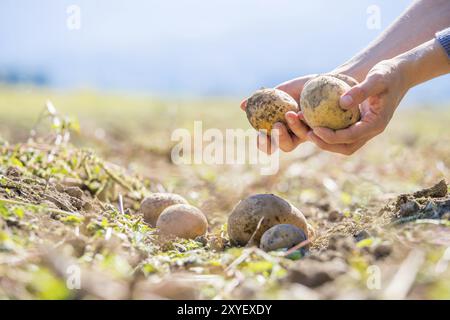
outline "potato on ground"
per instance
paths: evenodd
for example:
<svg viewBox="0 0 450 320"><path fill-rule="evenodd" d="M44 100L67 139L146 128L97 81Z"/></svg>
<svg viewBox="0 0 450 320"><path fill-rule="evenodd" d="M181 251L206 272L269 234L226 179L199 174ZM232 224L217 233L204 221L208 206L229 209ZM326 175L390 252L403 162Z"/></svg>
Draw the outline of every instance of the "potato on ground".
<svg viewBox="0 0 450 320"><path fill-rule="evenodd" d="M208 225L207 219L206 218L202 211L195 207L187 204L176 204L163 210L157 221L156 226L163 235L169 235L187 239L193 239L206 233Z"/></svg>
<svg viewBox="0 0 450 320"><path fill-rule="evenodd" d="M299 228L293 225L289 224L280 224L274 226L269 229L262 235L260 243L260 248L265 251L272 251L284 248L289 249L302 242L307 239L306 233Z"/></svg>
<svg viewBox="0 0 450 320"><path fill-rule="evenodd" d="M291 224L298 227L308 236L308 226L305 217L300 211L287 201L273 194L257 194L249 197L241 201L236 205L228 219L228 233L231 241L235 244L245 246L251 239L255 244L259 244L260 239L263 233L271 227L278 224Z"/></svg>
<svg viewBox="0 0 450 320"><path fill-rule="evenodd" d="M140 210L144 217L144 221L151 225L152 227L156 226L156 223L159 217L163 210L172 205L179 204L188 204L187 200L181 196L177 194L171 193L154 193L144 199L141 203Z"/></svg>

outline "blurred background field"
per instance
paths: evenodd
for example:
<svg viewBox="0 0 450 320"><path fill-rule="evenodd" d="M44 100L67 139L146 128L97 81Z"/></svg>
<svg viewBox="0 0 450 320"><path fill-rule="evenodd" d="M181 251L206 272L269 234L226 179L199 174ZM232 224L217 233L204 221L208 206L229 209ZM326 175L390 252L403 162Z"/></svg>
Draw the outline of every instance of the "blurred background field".
<svg viewBox="0 0 450 320"><path fill-rule="evenodd" d="M78 128L72 135L71 140L78 147L91 149L108 160L161 183L166 187L187 193L198 192L193 186L204 180L222 192L232 195L230 199L236 199L253 191L281 193L285 192L297 198L302 196L291 191L290 184L283 175L293 174L293 182L296 187L320 194L319 190L324 188L321 180L330 178L339 180L339 186L350 188L344 192L350 194L391 194L408 192L433 183L440 178L449 176L450 160L449 154L450 138L447 127L450 122L450 110L444 105L420 105L400 108L384 133L369 143L353 156L349 157L318 151L311 143L306 143L290 154L282 153L280 163L282 170L274 177L260 176L258 166L244 165L174 165L170 160L172 148L179 141L171 141L171 133L178 128L186 128L193 134L194 121L203 121L203 129L217 128L224 132L228 128L250 129L244 112L240 111L238 99L201 98L167 99L132 95L104 94L93 91L77 91L61 92L31 88L17 88L5 87L0 90L0 135L10 143L27 141L32 128L36 128L40 135L48 134L51 124L45 119L36 125L48 99L52 102L61 116L71 118ZM209 198L206 192L203 202Z"/></svg>

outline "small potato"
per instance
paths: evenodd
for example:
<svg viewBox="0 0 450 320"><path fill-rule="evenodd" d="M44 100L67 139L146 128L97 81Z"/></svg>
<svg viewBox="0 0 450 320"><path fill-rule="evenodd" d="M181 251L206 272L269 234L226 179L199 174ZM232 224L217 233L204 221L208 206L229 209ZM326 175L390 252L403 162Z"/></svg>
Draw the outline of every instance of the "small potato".
<svg viewBox="0 0 450 320"><path fill-rule="evenodd" d="M187 204L176 204L163 210L157 221L156 226L163 235L170 235L188 239L193 239L206 233L208 225L207 219L206 218L202 211L195 207Z"/></svg>
<svg viewBox="0 0 450 320"><path fill-rule="evenodd" d="M289 249L302 242L306 240L307 238L304 232L299 228L293 225L289 224L281 224L273 226L269 229L262 235L260 243L260 248L265 251L272 251L284 248Z"/></svg>
<svg viewBox="0 0 450 320"><path fill-rule="evenodd" d="M266 130L269 135L274 124L278 122L286 123L285 116L286 112L291 111L299 112L299 108L297 102L288 94L283 91L276 89L262 89L257 91L247 100L246 111L247 117L251 125L257 130Z"/></svg>
<svg viewBox="0 0 450 320"><path fill-rule="evenodd" d="M305 218L301 212L287 201L273 194L257 194L240 201L235 207L228 219L228 234L232 243L243 246L247 244L251 238L258 245L263 233L274 225L281 224L292 224L303 230L305 234L308 234L307 223Z"/></svg>
<svg viewBox="0 0 450 320"><path fill-rule="evenodd" d="M158 219L163 210L172 205L179 204L188 204L187 200L181 196L177 194L169 193L154 193L144 199L141 203L140 210L144 217L144 221L151 225L153 227L155 226Z"/></svg>
<svg viewBox="0 0 450 320"><path fill-rule="evenodd" d="M349 110L343 110L339 104L340 96L352 87L348 84L354 85L358 82L352 78L344 75L321 75L309 80L305 85L302 91L300 101L302 112L307 123L311 128L318 127L325 127L336 130L343 129L348 127L356 122L360 120L360 112L358 108Z"/></svg>

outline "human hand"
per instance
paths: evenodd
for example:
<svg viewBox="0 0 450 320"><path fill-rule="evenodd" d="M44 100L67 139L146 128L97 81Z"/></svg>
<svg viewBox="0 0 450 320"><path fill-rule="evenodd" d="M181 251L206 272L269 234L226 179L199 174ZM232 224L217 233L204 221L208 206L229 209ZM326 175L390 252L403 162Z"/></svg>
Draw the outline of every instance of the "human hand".
<svg viewBox="0 0 450 320"><path fill-rule="evenodd" d="M294 149L300 144L307 141L307 134L310 129L303 121L303 118L301 112L298 113L291 111L285 115L290 131L283 123L276 123L273 127L272 135L276 136L271 138L262 133L258 133L258 148L262 151L270 154L276 151L277 147L286 152L292 151ZM292 96L297 103L299 103L300 95L304 85L307 81L316 75L309 75L301 77L283 83L275 87L275 88L283 91ZM246 98L245 100L241 102L241 109L245 111L247 100Z"/></svg>
<svg viewBox="0 0 450 320"><path fill-rule="evenodd" d="M340 104L343 109L360 108L361 114L361 119L349 128L335 131L324 127L317 127L307 133L307 139L313 142L321 149L346 155L350 155L359 149L368 141L384 131L392 117L398 105L408 90L409 89L403 68L402 63L394 58L394 59L382 61L374 66L369 72L364 80L359 84L353 87L341 96L340 100Z"/></svg>

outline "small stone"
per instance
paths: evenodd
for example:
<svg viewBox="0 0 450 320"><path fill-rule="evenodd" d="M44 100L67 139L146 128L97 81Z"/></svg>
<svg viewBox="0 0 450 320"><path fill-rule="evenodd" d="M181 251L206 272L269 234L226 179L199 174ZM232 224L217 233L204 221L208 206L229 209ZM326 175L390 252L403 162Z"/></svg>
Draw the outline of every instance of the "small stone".
<svg viewBox="0 0 450 320"><path fill-rule="evenodd" d="M405 204L400 205L400 208L398 212L398 216L403 217L411 216L412 215L416 213L420 210L420 206L417 201L414 200L410 200L404 203Z"/></svg>
<svg viewBox="0 0 450 320"><path fill-rule="evenodd" d="M67 187L66 189L65 187L65 192L72 197L79 199L82 199L83 193L83 191L78 187Z"/></svg>
<svg viewBox="0 0 450 320"><path fill-rule="evenodd" d="M55 188L57 191L62 193L65 192L65 188L62 184L58 183L56 183L55 186Z"/></svg>
<svg viewBox="0 0 450 320"><path fill-rule="evenodd" d="M83 203L83 208L86 212L90 212L93 208L92 204L88 201L87 201Z"/></svg>
<svg viewBox="0 0 450 320"><path fill-rule="evenodd" d="M343 214L336 210L332 210L328 215L328 221L333 222L341 221L343 218Z"/></svg>
<svg viewBox="0 0 450 320"><path fill-rule="evenodd" d="M326 211L330 210L330 204L327 202L320 202L322 203L318 203L317 207L321 210Z"/></svg>
<svg viewBox="0 0 450 320"><path fill-rule="evenodd" d="M363 230L354 235L355 241L358 242L365 239L369 238L372 236L365 230Z"/></svg>
<svg viewBox="0 0 450 320"><path fill-rule="evenodd" d="M336 258L325 262L321 262L316 260L309 259L303 260L298 261L290 271L289 269L288 279L292 282L300 283L305 286L314 288L322 285L328 282L332 281L340 275L347 272L347 265L342 259Z"/></svg>
<svg viewBox="0 0 450 320"><path fill-rule="evenodd" d="M380 259L386 257L390 255L392 251L392 245L388 243L385 242L378 245L374 248L374 257L375 255L376 259Z"/></svg>

